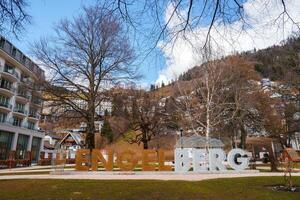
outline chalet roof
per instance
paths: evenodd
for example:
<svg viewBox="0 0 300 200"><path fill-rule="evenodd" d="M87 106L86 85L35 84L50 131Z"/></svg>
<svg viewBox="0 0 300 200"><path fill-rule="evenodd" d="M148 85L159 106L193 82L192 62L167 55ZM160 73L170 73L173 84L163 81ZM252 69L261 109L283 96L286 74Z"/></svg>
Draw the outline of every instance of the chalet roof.
<svg viewBox="0 0 300 200"><path fill-rule="evenodd" d="M176 142L175 148L182 148L180 147L187 148L205 148L207 143L206 141L206 137L198 135L193 135L189 137L183 137ZM214 138L210 138L209 143L209 147L212 148L223 148L224 146L224 145L221 140Z"/></svg>
<svg viewBox="0 0 300 200"><path fill-rule="evenodd" d="M54 134L46 134L46 136L50 136L52 139L56 139L59 140L63 138L59 136Z"/></svg>
<svg viewBox="0 0 300 200"><path fill-rule="evenodd" d="M60 142L60 144L62 143L70 136L73 138L77 145L82 145L82 141L81 134L76 132L71 132L69 131Z"/></svg>

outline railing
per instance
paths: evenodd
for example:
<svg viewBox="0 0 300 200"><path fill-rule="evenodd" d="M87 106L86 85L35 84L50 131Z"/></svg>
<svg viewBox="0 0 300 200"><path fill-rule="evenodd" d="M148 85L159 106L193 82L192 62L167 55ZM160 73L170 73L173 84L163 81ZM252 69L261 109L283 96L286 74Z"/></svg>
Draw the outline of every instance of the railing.
<svg viewBox="0 0 300 200"><path fill-rule="evenodd" d="M35 118L39 119L40 115L37 113L32 113L30 111L28 117Z"/></svg>
<svg viewBox="0 0 300 200"><path fill-rule="evenodd" d="M12 105L10 103L6 102L0 102L0 106L5 107L11 109L12 109Z"/></svg>
<svg viewBox="0 0 300 200"><path fill-rule="evenodd" d="M27 77L25 77L21 76L20 81L23 83L28 84L32 84L32 80L31 82L30 79Z"/></svg>
<svg viewBox="0 0 300 200"><path fill-rule="evenodd" d="M27 95L26 92L22 91L18 91L17 95L23 97L27 99L30 99L30 95Z"/></svg>
<svg viewBox="0 0 300 200"><path fill-rule="evenodd" d="M27 129L34 130L38 131L38 130L35 126L34 124L34 126L30 125L28 124L30 123L24 123L22 126L22 127Z"/></svg>
<svg viewBox="0 0 300 200"><path fill-rule="evenodd" d="M15 92L16 89L12 86L4 85L5 84L0 84L0 88L2 88L8 90L12 92Z"/></svg>
<svg viewBox="0 0 300 200"><path fill-rule="evenodd" d="M14 108L14 110L12 111L20 113L27 115L28 112L26 110L18 108Z"/></svg>
<svg viewBox="0 0 300 200"><path fill-rule="evenodd" d="M13 118L9 118L4 122L3 123L15 126L20 127L22 127L22 121L20 124L16 124L14 123L14 119Z"/></svg>
<svg viewBox="0 0 300 200"><path fill-rule="evenodd" d="M26 123L22 122L20 123L22 124L18 125L14 124L14 122L13 118L7 118L1 121L0 119L0 123L14 126L28 129L35 131L40 131L39 128L38 129L35 124L33 127L28 124L30 123L24 122Z"/></svg>
<svg viewBox="0 0 300 200"><path fill-rule="evenodd" d="M10 69L6 66L8 65L5 66L3 71L10 74L14 76L18 79L19 79L19 74L14 70L16 69Z"/></svg>
<svg viewBox="0 0 300 200"><path fill-rule="evenodd" d="M33 99L32 97L31 102L35 104L40 105L42 104L42 100L34 98Z"/></svg>

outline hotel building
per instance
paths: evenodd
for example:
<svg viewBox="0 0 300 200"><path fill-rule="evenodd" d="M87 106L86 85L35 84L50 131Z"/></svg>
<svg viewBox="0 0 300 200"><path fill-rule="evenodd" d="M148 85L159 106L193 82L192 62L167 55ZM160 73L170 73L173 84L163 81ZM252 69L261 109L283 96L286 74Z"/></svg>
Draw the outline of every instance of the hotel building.
<svg viewBox="0 0 300 200"><path fill-rule="evenodd" d="M44 71L7 40L0 35L0 161L2 161L0 165L4 165L6 160L28 160L32 163L36 163L38 161L41 150L43 150L43 141L44 133L38 130L39 114L42 107L41 91L37 82L44 79Z"/></svg>

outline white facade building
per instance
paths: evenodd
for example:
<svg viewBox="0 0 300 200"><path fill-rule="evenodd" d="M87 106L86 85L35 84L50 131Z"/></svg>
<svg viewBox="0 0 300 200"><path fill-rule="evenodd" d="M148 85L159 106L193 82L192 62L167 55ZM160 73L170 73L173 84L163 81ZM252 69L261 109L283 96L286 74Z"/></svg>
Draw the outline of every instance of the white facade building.
<svg viewBox="0 0 300 200"><path fill-rule="evenodd" d="M43 141L44 133L39 131L38 125L40 109L42 108L41 92L37 83L37 81L44 78L44 71L40 68L19 50L3 37L0 36L0 160L7 160L12 155L17 159L25 159L26 154L30 154L32 162L38 162L40 152L43 148Z"/></svg>
<svg viewBox="0 0 300 200"><path fill-rule="evenodd" d="M109 113L107 114L111 114L112 110L112 105L111 101L106 100L102 100L99 105L95 108L95 111L97 115L104 116L106 110ZM80 108L85 109L87 108L87 102L79 99L77 101L76 99L76 104L79 105Z"/></svg>

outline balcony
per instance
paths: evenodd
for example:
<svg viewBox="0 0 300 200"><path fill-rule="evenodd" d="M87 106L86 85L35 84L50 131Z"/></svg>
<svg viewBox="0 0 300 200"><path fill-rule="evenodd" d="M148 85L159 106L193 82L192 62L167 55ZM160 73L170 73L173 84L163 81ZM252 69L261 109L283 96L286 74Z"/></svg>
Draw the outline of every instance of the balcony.
<svg viewBox="0 0 300 200"><path fill-rule="evenodd" d="M36 84L32 83L32 91L35 96L40 97L42 96L42 91L41 86Z"/></svg>
<svg viewBox="0 0 300 200"><path fill-rule="evenodd" d="M0 83L0 93L3 94L4 94L10 97L14 95L15 89L14 87L9 85Z"/></svg>
<svg viewBox="0 0 300 200"><path fill-rule="evenodd" d="M42 100L38 98L34 97L33 98L32 96L31 101L32 104L37 106L40 107L42 106Z"/></svg>
<svg viewBox="0 0 300 200"><path fill-rule="evenodd" d="M30 111L28 115L28 120L34 121L38 121L40 119L40 115L36 112L34 112Z"/></svg>
<svg viewBox="0 0 300 200"><path fill-rule="evenodd" d="M16 108L13 109L13 114L15 115L23 118L26 117L28 112L24 109Z"/></svg>
<svg viewBox="0 0 300 200"><path fill-rule="evenodd" d="M20 83L22 83L28 85L32 85L33 83L29 78L22 75L21 74Z"/></svg>
<svg viewBox="0 0 300 200"><path fill-rule="evenodd" d="M13 82L14 82L18 81L19 77L19 75L15 70L14 68L7 65L4 65L6 66L0 68L1 74L1 76Z"/></svg>
<svg viewBox="0 0 300 200"><path fill-rule="evenodd" d="M12 109L12 105L7 102L0 102L0 110L6 112L6 113L11 111Z"/></svg>
<svg viewBox="0 0 300 200"><path fill-rule="evenodd" d="M30 99L30 97L27 93L26 91L22 90L18 90L16 97L18 100L24 102L22 103L27 103Z"/></svg>
<svg viewBox="0 0 300 200"><path fill-rule="evenodd" d="M38 131L37 127L36 129L36 124L32 122L26 122L28 123L23 123L25 124L21 127L28 129Z"/></svg>

